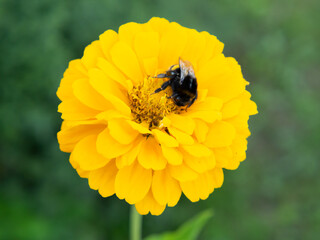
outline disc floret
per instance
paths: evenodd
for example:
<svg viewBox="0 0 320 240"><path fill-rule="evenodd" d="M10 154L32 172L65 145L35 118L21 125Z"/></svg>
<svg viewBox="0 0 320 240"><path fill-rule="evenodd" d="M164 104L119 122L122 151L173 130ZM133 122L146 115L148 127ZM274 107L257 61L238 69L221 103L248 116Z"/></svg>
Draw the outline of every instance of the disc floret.
<svg viewBox="0 0 320 240"><path fill-rule="evenodd" d="M160 122L163 118L171 113L177 113L180 109L172 100L167 97L170 96L170 89L168 88L167 90L160 93L154 93L161 83L157 78L151 77L146 77L142 83L138 85L133 87L131 91L129 91L129 96L131 111L133 116L133 120L138 123L142 123L147 126L151 129L159 127Z"/></svg>

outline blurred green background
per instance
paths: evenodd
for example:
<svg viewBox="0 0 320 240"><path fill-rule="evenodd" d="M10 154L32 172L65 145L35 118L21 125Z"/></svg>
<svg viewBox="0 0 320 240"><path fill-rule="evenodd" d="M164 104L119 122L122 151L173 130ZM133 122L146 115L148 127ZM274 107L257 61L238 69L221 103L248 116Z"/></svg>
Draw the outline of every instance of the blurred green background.
<svg viewBox="0 0 320 240"><path fill-rule="evenodd" d="M160 16L200 31L205 30L217 36L225 45L224 55L235 57L241 64L245 78L252 83L249 87L260 113L250 119L250 128L253 134L249 139L247 158L236 171L225 171L225 184L205 201L191 203L183 197L180 203L174 208L169 208L159 217L148 216L144 218L143 236L174 229L200 211L210 208L214 209L214 216L205 227L199 239L223 240L228 239L291 239L320 239L320 149L320 98L319 60L320 48L320 5L318 0L286 0L282 1L256 0L231 1L187 0L167 1L153 0L96 0L92 1L80 0L0 0L0 239L30 239L34 240L73 239L82 240L127 239L129 206L115 197L104 199L88 187L87 181L79 177L68 162L68 155L59 151L56 135L61 123L60 115L56 111L59 102L55 94L63 73L69 61L81 57L85 47L107 29L117 30L120 25L130 21L145 22L153 16Z"/></svg>

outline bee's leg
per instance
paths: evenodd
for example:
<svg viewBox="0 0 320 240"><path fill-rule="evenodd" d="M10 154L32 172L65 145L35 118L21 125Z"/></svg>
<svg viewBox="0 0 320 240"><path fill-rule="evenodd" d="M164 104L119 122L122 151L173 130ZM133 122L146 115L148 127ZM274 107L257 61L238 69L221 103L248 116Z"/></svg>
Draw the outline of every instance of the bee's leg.
<svg viewBox="0 0 320 240"><path fill-rule="evenodd" d="M168 71L165 73L159 74L155 77L158 78L167 78L171 79L175 77L175 71L170 71L172 70Z"/></svg>
<svg viewBox="0 0 320 240"><path fill-rule="evenodd" d="M171 84L171 80L164 82L161 86L160 88L156 89L154 93L157 93L164 90Z"/></svg>
<svg viewBox="0 0 320 240"><path fill-rule="evenodd" d="M163 74L159 74L155 77L158 78L167 78L168 77L166 73L161 73Z"/></svg>
<svg viewBox="0 0 320 240"><path fill-rule="evenodd" d="M194 103L198 96L198 92L197 91L195 97L191 100L187 107L186 109L187 111L187 108L188 108Z"/></svg>
<svg viewBox="0 0 320 240"><path fill-rule="evenodd" d="M177 93L176 93L172 94L173 95L166 97L169 99L175 98L180 94Z"/></svg>

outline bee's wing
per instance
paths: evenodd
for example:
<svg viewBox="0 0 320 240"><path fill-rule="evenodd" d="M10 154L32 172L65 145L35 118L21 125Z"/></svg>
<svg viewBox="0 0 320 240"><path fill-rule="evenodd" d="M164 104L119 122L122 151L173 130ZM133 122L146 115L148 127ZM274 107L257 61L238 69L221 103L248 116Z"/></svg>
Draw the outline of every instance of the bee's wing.
<svg viewBox="0 0 320 240"><path fill-rule="evenodd" d="M179 58L179 64L181 72L180 84L181 86L184 79L187 75L189 75L194 78L195 78L195 75L194 70L192 64L188 61L184 61L183 59Z"/></svg>

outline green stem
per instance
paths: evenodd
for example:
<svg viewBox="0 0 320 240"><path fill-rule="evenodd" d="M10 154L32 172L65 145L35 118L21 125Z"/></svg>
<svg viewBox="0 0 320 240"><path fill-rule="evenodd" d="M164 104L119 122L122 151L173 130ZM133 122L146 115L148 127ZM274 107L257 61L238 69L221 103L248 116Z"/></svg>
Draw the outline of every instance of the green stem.
<svg viewBox="0 0 320 240"><path fill-rule="evenodd" d="M141 240L142 220L142 215L139 214L136 210L134 205L131 206L130 221L130 240Z"/></svg>

